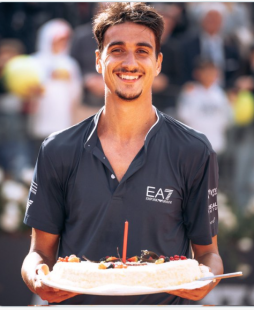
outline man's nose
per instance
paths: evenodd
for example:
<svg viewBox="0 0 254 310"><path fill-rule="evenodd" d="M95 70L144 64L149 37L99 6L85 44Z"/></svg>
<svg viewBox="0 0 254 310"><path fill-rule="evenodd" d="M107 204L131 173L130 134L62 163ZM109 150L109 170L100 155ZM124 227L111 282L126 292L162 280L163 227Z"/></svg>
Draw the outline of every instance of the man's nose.
<svg viewBox="0 0 254 310"><path fill-rule="evenodd" d="M131 52L128 52L122 63L122 66L129 69L130 70L134 68L137 68L138 66L137 59L136 61L135 53Z"/></svg>

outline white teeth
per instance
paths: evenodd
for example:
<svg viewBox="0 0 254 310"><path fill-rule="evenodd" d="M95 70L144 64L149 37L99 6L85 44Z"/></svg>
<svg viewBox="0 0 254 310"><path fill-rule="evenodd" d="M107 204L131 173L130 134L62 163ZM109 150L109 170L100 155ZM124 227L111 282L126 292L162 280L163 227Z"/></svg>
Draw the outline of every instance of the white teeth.
<svg viewBox="0 0 254 310"><path fill-rule="evenodd" d="M132 76L124 75L120 75L121 78L124 79L132 80L140 78L137 76Z"/></svg>

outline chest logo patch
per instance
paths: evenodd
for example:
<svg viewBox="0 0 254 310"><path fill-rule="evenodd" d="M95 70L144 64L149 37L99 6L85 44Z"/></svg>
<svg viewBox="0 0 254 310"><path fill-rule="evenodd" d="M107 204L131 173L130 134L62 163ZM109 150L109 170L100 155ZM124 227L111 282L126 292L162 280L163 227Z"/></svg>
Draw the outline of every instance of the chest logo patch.
<svg viewBox="0 0 254 310"><path fill-rule="evenodd" d="M174 190L168 189L157 188L152 186L147 186L146 195L146 200L163 203L172 204L172 202L173 201L169 200Z"/></svg>

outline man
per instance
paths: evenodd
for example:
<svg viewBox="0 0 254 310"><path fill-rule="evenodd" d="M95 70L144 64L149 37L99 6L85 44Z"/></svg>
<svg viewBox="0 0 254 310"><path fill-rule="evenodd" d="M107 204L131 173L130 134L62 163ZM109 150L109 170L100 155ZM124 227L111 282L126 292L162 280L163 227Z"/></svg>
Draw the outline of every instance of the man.
<svg viewBox="0 0 254 310"><path fill-rule="evenodd" d="M215 154L206 138L169 117L162 114L152 106L151 90L154 77L160 73L162 60L160 49L160 39L163 29L163 20L157 12L143 3L120 3L114 3L95 18L94 25L94 33L99 45L96 54L96 68L103 76L105 83L105 107L96 115L62 132L53 134L43 143L39 154L24 222L33 227L31 249L23 264L22 271L23 279L31 290L50 302L62 302L62 304L185 304L190 302L185 298L197 300L205 296L217 283L213 283L201 289L190 291L176 291L175 295L163 294L128 296L103 296L77 295L62 291L57 291L41 284L40 273L47 263L50 270L56 261L56 257L74 254L80 257L84 255L92 260L98 260L106 255L116 255L117 247L121 250L124 222L129 220L128 257L138 255L143 248L168 256L176 254L191 256L190 240L196 259L201 263L210 267L213 273L218 274L223 272L222 262L217 249L217 206L215 194L217 185L217 167Z"/></svg>
<svg viewBox="0 0 254 310"><path fill-rule="evenodd" d="M227 88L231 88L235 80L239 76L240 64L241 60L239 51L235 40L230 36L224 36L222 32L222 28L226 12L225 6L220 3L206 3L202 5L198 14L199 22L199 26L198 30L191 33L188 32L184 38L182 45L183 57L183 63L185 68L183 80L187 82L192 79L192 73L194 69L196 59L200 57L209 58L220 70L220 75L218 78L218 82L223 86Z"/></svg>

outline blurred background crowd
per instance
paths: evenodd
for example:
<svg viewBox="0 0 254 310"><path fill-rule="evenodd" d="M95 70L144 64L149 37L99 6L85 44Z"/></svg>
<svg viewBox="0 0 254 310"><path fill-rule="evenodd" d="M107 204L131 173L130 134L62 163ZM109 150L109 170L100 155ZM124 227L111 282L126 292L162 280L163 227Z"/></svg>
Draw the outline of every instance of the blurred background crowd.
<svg viewBox="0 0 254 310"><path fill-rule="evenodd" d="M244 277L230 280L225 280L200 303L205 304L230 305L254 305L253 255L254 221L254 9L254 3L234 2L153 2L153 6L164 16L165 28L162 39L163 64L161 73L155 80L153 86L153 103L158 109L197 130L206 134L218 156L220 175L218 199L219 213L219 248L225 264L225 272L243 271ZM54 2L1 2L0 7L0 247L11 257L7 268L1 268L0 285L0 305L10 305L19 306L33 303L31 294L22 282L20 275L21 263L28 250L30 230L22 224L26 201L36 159L41 143L50 133L64 129L96 113L103 105L104 83L101 76L95 71L95 55L96 43L93 37L91 17L108 2ZM9 287L13 287L14 279L20 293L15 300L8 295ZM9 284L5 277L13 279Z"/></svg>

